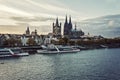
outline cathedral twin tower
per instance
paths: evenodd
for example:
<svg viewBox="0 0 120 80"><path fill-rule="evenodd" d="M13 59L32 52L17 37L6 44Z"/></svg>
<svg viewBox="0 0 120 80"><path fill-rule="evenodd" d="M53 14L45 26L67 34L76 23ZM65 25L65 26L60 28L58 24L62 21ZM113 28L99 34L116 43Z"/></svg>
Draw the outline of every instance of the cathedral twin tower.
<svg viewBox="0 0 120 80"><path fill-rule="evenodd" d="M64 36L66 36L66 37L70 35L71 35L72 27L71 16L69 17L69 21L68 23L67 17L67 15L65 20L64 27Z"/></svg>
<svg viewBox="0 0 120 80"><path fill-rule="evenodd" d="M67 15L65 20L63 33L64 37L66 37L70 35L71 33L72 28L71 15L69 18L69 23L67 17ZM59 38L60 36L61 38L61 22L60 24L57 17L56 22L57 23L53 23L53 32L54 36Z"/></svg>

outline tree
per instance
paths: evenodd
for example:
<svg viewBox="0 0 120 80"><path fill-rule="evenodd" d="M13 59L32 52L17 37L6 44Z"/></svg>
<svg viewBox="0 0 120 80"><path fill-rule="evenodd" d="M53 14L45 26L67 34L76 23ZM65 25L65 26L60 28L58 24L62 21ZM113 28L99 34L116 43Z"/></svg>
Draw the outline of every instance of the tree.
<svg viewBox="0 0 120 80"><path fill-rule="evenodd" d="M69 43L69 39L65 37L60 39L59 40L59 44L66 45Z"/></svg>
<svg viewBox="0 0 120 80"><path fill-rule="evenodd" d="M10 38L9 39L5 39L3 42L3 46L18 46L22 45L22 43L20 39Z"/></svg>
<svg viewBox="0 0 120 80"><path fill-rule="evenodd" d="M33 38L29 38L27 42L28 45L36 45L36 43L34 39Z"/></svg>
<svg viewBox="0 0 120 80"><path fill-rule="evenodd" d="M70 46L71 45L75 45L75 41L69 41Z"/></svg>

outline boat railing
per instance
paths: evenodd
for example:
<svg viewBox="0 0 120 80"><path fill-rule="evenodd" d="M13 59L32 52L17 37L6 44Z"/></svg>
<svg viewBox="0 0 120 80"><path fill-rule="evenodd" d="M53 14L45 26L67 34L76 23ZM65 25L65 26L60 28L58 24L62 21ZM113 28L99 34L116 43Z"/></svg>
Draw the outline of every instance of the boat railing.
<svg viewBox="0 0 120 80"><path fill-rule="evenodd" d="M56 45L55 47L58 52L60 52L60 51Z"/></svg>

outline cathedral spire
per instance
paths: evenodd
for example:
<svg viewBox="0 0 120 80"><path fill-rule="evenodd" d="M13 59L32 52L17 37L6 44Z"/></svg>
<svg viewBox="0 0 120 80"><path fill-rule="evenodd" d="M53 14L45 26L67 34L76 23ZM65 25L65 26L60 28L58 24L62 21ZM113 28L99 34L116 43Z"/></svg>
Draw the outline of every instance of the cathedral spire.
<svg viewBox="0 0 120 80"><path fill-rule="evenodd" d="M67 14L66 16L65 23L68 23L67 18Z"/></svg>
<svg viewBox="0 0 120 80"><path fill-rule="evenodd" d="M71 16L69 16L69 21L68 26L69 24L68 28L69 26L69 32L71 32L72 28Z"/></svg>
<svg viewBox="0 0 120 80"><path fill-rule="evenodd" d="M76 23L75 22L75 32L77 29Z"/></svg>
<svg viewBox="0 0 120 80"><path fill-rule="evenodd" d="M71 14L69 17L69 24L71 24Z"/></svg>
<svg viewBox="0 0 120 80"><path fill-rule="evenodd" d="M56 19L56 26L59 26L58 16Z"/></svg>

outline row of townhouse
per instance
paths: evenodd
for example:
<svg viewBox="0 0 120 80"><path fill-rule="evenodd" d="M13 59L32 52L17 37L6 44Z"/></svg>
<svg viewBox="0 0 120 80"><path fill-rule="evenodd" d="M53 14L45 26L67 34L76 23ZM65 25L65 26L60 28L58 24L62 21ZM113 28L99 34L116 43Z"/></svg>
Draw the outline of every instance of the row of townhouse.
<svg viewBox="0 0 120 80"><path fill-rule="evenodd" d="M35 41L36 45L40 45L48 42L51 42L47 40L49 39L47 35L30 35L22 34L24 35L12 34L0 34L0 46L4 46L6 42L6 41L10 41L16 45L17 47L18 43L20 45L21 42L21 46L28 46L29 44L28 45L28 40L31 39ZM19 40L19 43L15 42L17 40Z"/></svg>

